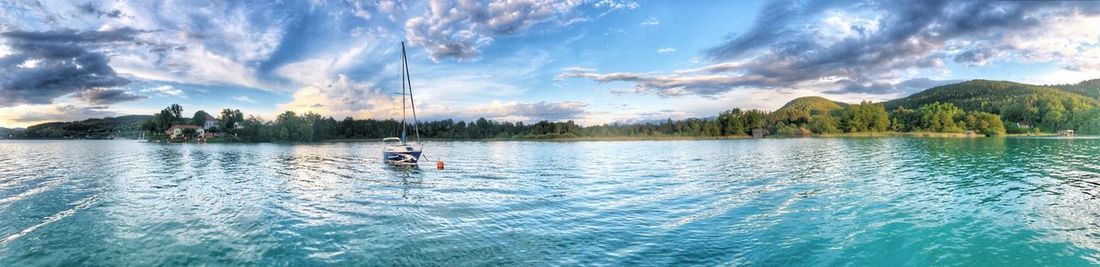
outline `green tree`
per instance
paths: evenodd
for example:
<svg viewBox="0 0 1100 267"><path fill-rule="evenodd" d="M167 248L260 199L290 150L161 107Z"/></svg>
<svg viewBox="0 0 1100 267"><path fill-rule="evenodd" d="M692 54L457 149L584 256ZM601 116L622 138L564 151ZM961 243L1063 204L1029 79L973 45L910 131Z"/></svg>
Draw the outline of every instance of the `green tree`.
<svg viewBox="0 0 1100 267"><path fill-rule="evenodd" d="M864 101L856 105L850 105L842 109L838 112L840 125L846 132L883 132L889 129L890 125L889 115L885 110L884 104L875 104L868 101Z"/></svg>
<svg viewBox="0 0 1100 267"><path fill-rule="evenodd" d="M197 126L204 127L205 122L208 115L205 111L201 110L195 112L191 120L191 124Z"/></svg>
<svg viewBox="0 0 1100 267"><path fill-rule="evenodd" d="M1038 106L1041 117L1039 125L1040 127L1054 131L1060 130L1064 128L1063 126L1066 112L1065 106L1059 101L1053 99L1045 98L1040 100Z"/></svg>
<svg viewBox="0 0 1100 267"><path fill-rule="evenodd" d="M962 111L950 103L946 103L934 102L934 103L921 106L917 111L918 119L916 129L921 131L942 132L962 132L965 130L955 122L956 118L964 114Z"/></svg>
<svg viewBox="0 0 1100 267"><path fill-rule="evenodd" d="M229 130L235 129L238 124L244 121L244 115L239 109L235 110L227 109L223 109L220 114L219 118L220 122L220 128L224 129Z"/></svg>
<svg viewBox="0 0 1100 267"><path fill-rule="evenodd" d="M968 128L976 132L986 135L1002 135L1006 133L1005 127L999 115L982 112L971 112L967 114Z"/></svg>
<svg viewBox="0 0 1100 267"><path fill-rule="evenodd" d="M767 124L766 118L766 114L762 111L754 109L749 111L744 114L744 122L747 131L752 131L750 130L757 129L766 128Z"/></svg>
<svg viewBox="0 0 1100 267"><path fill-rule="evenodd" d="M743 135L748 132L743 119L743 112L739 109L734 109L729 111L725 111L719 114L718 121L720 125L720 131L722 135Z"/></svg>
<svg viewBox="0 0 1100 267"><path fill-rule="evenodd" d="M809 123L809 128L813 133L822 134L831 134L840 133L843 131L840 130L836 121L831 115L825 114L821 114L812 116Z"/></svg>
<svg viewBox="0 0 1100 267"><path fill-rule="evenodd" d="M181 106L177 104L171 104L166 110L168 111L174 123L177 123L182 122L183 119L182 114L183 110L182 106Z"/></svg>

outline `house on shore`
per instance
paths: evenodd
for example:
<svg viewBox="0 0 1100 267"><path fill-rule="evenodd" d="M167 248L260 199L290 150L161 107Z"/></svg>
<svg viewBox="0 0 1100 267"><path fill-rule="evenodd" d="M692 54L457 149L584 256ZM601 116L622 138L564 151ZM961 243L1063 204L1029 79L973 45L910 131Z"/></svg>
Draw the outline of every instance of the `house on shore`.
<svg viewBox="0 0 1100 267"><path fill-rule="evenodd" d="M216 118L215 118L209 114L205 114L204 123L202 127L202 129L209 129L217 126L218 122Z"/></svg>
<svg viewBox="0 0 1100 267"><path fill-rule="evenodd" d="M1075 131L1073 130L1059 130L1058 132L1057 130L1057 135L1062 136L1073 136L1075 135Z"/></svg>
<svg viewBox="0 0 1100 267"><path fill-rule="evenodd" d="M193 129L195 132L195 136L199 138L207 138L209 134L205 132L204 128L194 125L173 125L165 131L165 134L169 136L172 139L180 139L184 138L184 129Z"/></svg>

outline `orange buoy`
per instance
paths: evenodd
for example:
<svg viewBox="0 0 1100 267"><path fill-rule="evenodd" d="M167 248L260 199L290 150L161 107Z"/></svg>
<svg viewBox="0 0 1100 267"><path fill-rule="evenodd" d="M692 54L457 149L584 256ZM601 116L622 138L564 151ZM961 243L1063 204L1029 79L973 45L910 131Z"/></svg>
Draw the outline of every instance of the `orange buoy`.
<svg viewBox="0 0 1100 267"><path fill-rule="evenodd" d="M444 162L440 160L438 160L436 166L438 171L439 170L443 170L444 168Z"/></svg>

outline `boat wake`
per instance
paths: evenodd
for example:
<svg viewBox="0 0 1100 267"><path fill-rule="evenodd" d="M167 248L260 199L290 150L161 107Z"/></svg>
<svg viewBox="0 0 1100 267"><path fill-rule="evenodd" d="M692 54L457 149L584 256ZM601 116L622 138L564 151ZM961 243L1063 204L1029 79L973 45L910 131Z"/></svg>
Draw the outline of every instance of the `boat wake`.
<svg viewBox="0 0 1100 267"><path fill-rule="evenodd" d="M42 222L27 228L9 236L0 239L0 245L2 245L31 233L40 228L68 217L80 211L88 208L97 203L100 195L98 194L83 199L77 202L75 206L71 208L49 216Z"/></svg>

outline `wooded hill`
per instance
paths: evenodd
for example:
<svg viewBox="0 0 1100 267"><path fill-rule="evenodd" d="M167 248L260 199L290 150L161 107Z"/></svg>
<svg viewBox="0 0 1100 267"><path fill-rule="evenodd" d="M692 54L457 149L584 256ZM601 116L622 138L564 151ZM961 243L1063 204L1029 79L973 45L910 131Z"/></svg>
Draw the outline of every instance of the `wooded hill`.
<svg viewBox="0 0 1100 267"><path fill-rule="evenodd" d="M824 114L840 109L844 108L847 104L830 100L823 97L815 96L810 96L806 97L801 97L793 99L776 111L795 110L805 111L813 114Z"/></svg>
<svg viewBox="0 0 1100 267"><path fill-rule="evenodd" d="M964 82L936 87L899 99L888 101L884 103L887 110L894 114L900 113L936 103L950 104L963 110L991 113L999 115L1010 132L1020 132L1024 129L1014 129L1018 126L1023 128L1036 127L1043 132L1053 132L1059 130L1076 130L1094 133L1098 132L1096 123L1100 101L1087 92L1096 92L1100 87L1090 87L1089 85L1100 85L1096 80L1086 81L1075 85L1057 86L1041 86L1005 81L973 80Z"/></svg>
<svg viewBox="0 0 1100 267"><path fill-rule="evenodd" d="M124 115L126 116L89 119L71 122L53 122L34 125L29 127L22 131L15 134L14 138L37 139L99 139L122 138L139 138L142 131L141 124L153 117L148 115Z"/></svg>
<svg viewBox="0 0 1100 267"><path fill-rule="evenodd" d="M1086 96L1090 98L1100 100L1100 79L1094 79L1081 82L1076 84L1056 85L1051 85L1050 87L1058 88L1064 90L1068 92L1074 93Z"/></svg>

